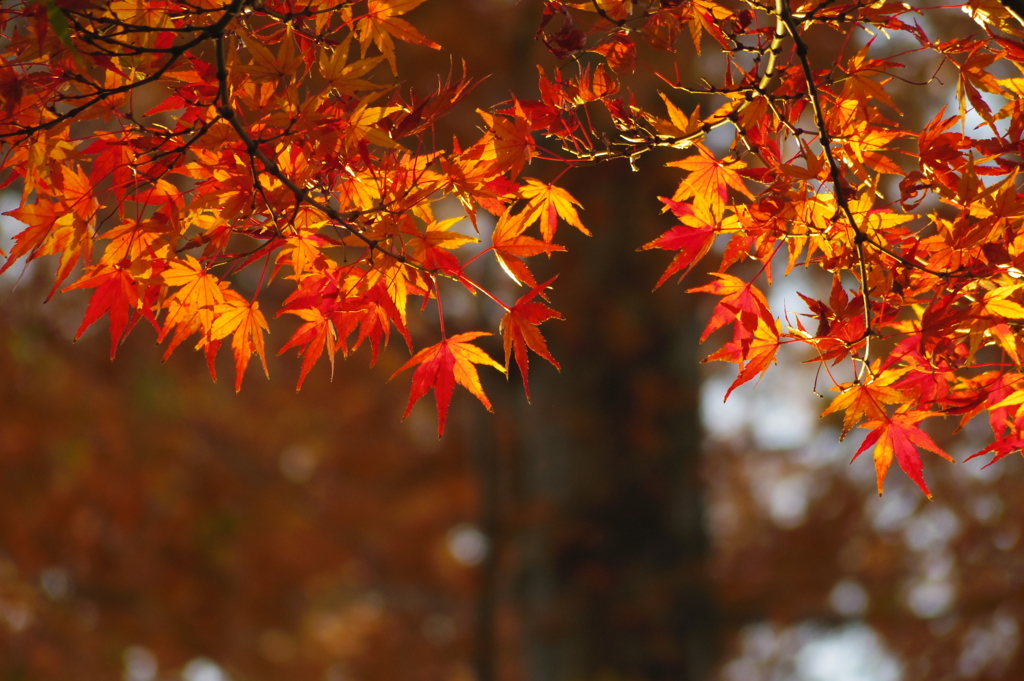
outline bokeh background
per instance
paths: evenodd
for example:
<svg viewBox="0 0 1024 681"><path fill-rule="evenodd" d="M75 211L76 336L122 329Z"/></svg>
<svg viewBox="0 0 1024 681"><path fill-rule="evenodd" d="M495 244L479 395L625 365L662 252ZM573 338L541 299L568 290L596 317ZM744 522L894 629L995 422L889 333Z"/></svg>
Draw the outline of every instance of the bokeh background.
<svg viewBox="0 0 1024 681"><path fill-rule="evenodd" d="M424 399L403 423L408 376L387 380L408 356L396 345L371 369L362 350L330 372L320 365L296 395L297 361L288 355L271 359L271 381L251 371L241 393L211 381L202 358L182 348L164 364L152 330L140 324L111 362L102 324L72 344L88 294L65 293L42 305L52 279L47 261L11 269L0 278L0 678L7 680L242 681L252 680L401 681L894 681L1024 678L1019 632L1024 618L1021 461L925 462L933 502L894 470L878 499L870 458L849 461L863 437L854 432L840 444L838 423L819 419L829 384L800 354L785 352L768 377L722 401L733 370L699 364L709 351L696 343L713 302L684 294L702 276L652 292L664 259L635 250L672 225L654 197L672 193L677 177L653 154L636 174L618 165L573 172L562 180L586 208L582 216L595 237L568 236L569 253L552 258L550 272L562 272L551 301L567 318L544 326L562 373L537 360L532 368L533 404L526 404L516 375L485 377L497 413L489 414L464 392L456 395L446 437L438 442L433 403ZM438 138L474 136L474 107L487 108L515 93L535 96L536 64L558 65L534 39L540 4L484 0L435 0L416 10L415 23L450 53L405 52L410 87L429 88L464 59L471 77L486 78ZM492 309L452 288L444 306L452 328L497 322ZM771 288L772 309L799 309L795 291L815 292L829 285L800 270ZM932 435L960 460L984 446L984 430L970 426L955 436L950 428ZM517 296L514 285L480 260L481 276L506 300ZM268 341L279 346L292 328L280 319ZM546 180L555 170L537 163L526 173ZM823 35L814 54L827 64L830 46ZM17 226L2 218L3 238L9 240ZM0 209L16 207L16 197L1 196ZM693 58L690 69L714 68ZM218 371L232 374L226 355Z"/></svg>

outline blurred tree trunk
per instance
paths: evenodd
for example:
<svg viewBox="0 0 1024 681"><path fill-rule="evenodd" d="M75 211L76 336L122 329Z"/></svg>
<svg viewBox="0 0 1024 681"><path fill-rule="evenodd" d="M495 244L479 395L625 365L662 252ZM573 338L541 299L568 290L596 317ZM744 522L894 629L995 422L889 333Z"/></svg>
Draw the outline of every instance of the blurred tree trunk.
<svg viewBox="0 0 1024 681"><path fill-rule="evenodd" d="M670 219L658 216L656 195L671 195L677 178L659 178L657 158L644 158L645 174L631 174L625 163L592 167L565 175L562 182L586 206L581 219L596 235L571 239L568 254L556 254L561 273L551 301L568 319L548 322L542 329L563 369L560 374L534 354L531 359L532 405L527 405L516 369L508 380L486 383L497 413L467 415L466 444L477 471L480 499L478 522L493 548L480 568L474 665L478 681L524 676L530 681L605 679L700 681L708 678L716 653L715 613L704 570L709 551L701 504L698 351L691 299L675 284L650 293L667 257L635 250L671 226ZM522 100L537 96L537 63L550 70L557 65L534 36L541 17L541 3L482 2L424 5L424 31L473 65L473 76L491 74L473 93L474 105L486 108L514 93ZM526 661L499 620L511 590L517 603ZM536 161L528 174L548 181L550 168ZM537 280L544 281L543 265L538 263Z"/></svg>
<svg viewBox="0 0 1024 681"><path fill-rule="evenodd" d="M522 408L519 432L521 503L532 511L520 537L523 566L520 595L525 618L529 680L564 681L571 679L627 679L697 681L708 678L716 652L715 612L704 570L709 548L702 510L696 329L689 304L678 287L651 295L659 265L651 253L636 254L635 249L666 228L650 217L653 191L621 166L586 170L587 187L573 189L587 208L584 219L596 236L570 245L572 264L559 281L554 302L558 309L573 311L568 321L549 325L556 357L563 363L561 375L535 364L533 383L534 405Z"/></svg>

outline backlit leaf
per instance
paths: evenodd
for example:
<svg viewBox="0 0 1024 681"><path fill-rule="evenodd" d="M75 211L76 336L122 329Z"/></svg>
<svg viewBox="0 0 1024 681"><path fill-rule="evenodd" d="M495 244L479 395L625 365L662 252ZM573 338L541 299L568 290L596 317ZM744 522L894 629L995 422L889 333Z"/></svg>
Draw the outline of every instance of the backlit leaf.
<svg viewBox="0 0 1024 681"><path fill-rule="evenodd" d="M420 351L401 367L392 377L412 367L417 367L413 374L410 398L404 417L408 417L415 403L429 391L434 390L438 416L438 438L443 435L451 399L456 383L471 391L490 412L492 407L482 388L475 365L479 364L491 366L505 374L505 368L476 346L471 341L482 336L491 335L484 332L470 332L453 336Z"/></svg>

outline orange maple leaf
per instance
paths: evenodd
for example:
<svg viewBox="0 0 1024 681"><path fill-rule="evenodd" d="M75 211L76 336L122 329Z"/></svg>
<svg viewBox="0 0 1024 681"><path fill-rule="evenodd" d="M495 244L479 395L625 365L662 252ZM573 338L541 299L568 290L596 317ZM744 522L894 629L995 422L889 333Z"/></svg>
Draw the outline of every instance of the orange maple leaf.
<svg viewBox="0 0 1024 681"><path fill-rule="evenodd" d="M66 279L80 259L88 262L92 255L94 232L90 224L76 213L60 210L60 215L55 208L56 204L41 199L35 203L4 213L25 223L28 227L15 236L15 242L8 259L0 269L1 274L20 258L27 255L26 261L31 261L41 256L59 254L60 259L53 287L47 297L48 301Z"/></svg>
<svg viewBox="0 0 1024 681"><path fill-rule="evenodd" d="M701 55L701 37L705 31L723 46L728 46L728 41L720 27L721 22L731 15L731 11L715 2L707 0L694 0L691 19L688 23L691 35L697 54Z"/></svg>
<svg viewBox="0 0 1024 681"><path fill-rule="evenodd" d="M703 122L699 103L689 117L680 109L663 93L658 92L664 102L669 116L668 121L649 114L645 115L659 134L668 137L685 137L699 130Z"/></svg>
<svg viewBox="0 0 1024 681"><path fill-rule="evenodd" d="M711 222L716 223L722 219L730 187L753 200L754 196L746 187L737 170L745 168L746 164L739 160L725 161L719 160L703 145L697 144L698 154L678 161L667 163L668 166L681 168L689 171L689 175L682 180L672 199L681 202L692 197L696 213Z"/></svg>
<svg viewBox="0 0 1024 681"><path fill-rule="evenodd" d="M305 230L296 235L289 236L284 240L284 244L277 254L275 262L275 274L283 264L291 265L294 271L293 278L300 279L309 272L318 272L327 268L329 264L327 257L322 253L321 248L332 245L326 238L318 234Z"/></svg>
<svg viewBox="0 0 1024 681"><path fill-rule="evenodd" d="M456 382L468 389L489 411L493 411L491 404L483 391L475 364L490 365L505 374L505 368L469 341L479 337L492 335L486 332L469 332L446 338L439 343L419 351L404 365L393 374L392 378L409 368L419 365L414 373L409 402L403 419L409 416L415 403L431 389L434 391L438 415L438 433L439 439L443 434L451 398Z"/></svg>
<svg viewBox="0 0 1024 681"><path fill-rule="evenodd" d="M368 81L360 78L372 70L378 64L384 60L383 56L359 60L351 64L347 63L348 50L342 49L330 50L322 46L318 63L319 68L324 77L332 87L346 94L353 95L362 90L371 90L379 87Z"/></svg>
<svg viewBox="0 0 1024 681"><path fill-rule="evenodd" d="M844 439L851 429L865 418L872 422L883 421L887 416L884 404L898 404L905 399L902 391L889 385L904 372L899 372L887 372L883 378L868 383L854 384L845 384L839 387L842 391L822 414L824 416L839 411L844 411L844 420L840 440Z"/></svg>
<svg viewBox="0 0 1024 681"><path fill-rule="evenodd" d="M479 151L483 165L489 175L495 176L508 172L514 177L519 175L524 165L532 159L536 152L536 142L534 141L529 117L519 102L515 101L511 117L493 115L478 109L478 114L483 118L489 129L485 137L473 147Z"/></svg>
<svg viewBox="0 0 1024 681"><path fill-rule="evenodd" d="M957 97L959 101L961 118L965 116L970 107L998 134L990 107L981 94L980 90L996 94L1003 94L1003 89L991 72L991 67L997 56L978 45L972 50L963 64L952 63L959 68L960 74L957 86Z"/></svg>
<svg viewBox="0 0 1024 681"><path fill-rule="evenodd" d="M529 201L523 212L526 216L526 225L531 224L539 219L541 233L545 242L551 242L555 234L559 217L578 229L584 234L590 236L591 232L583 226L574 205L579 207L580 203L565 190L554 185L546 184L531 178L526 178L526 184L520 188L520 195Z"/></svg>
<svg viewBox="0 0 1024 681"><path fill-rule="evenodd" d="M526 220L527 215L525 211L514 215L509 208L500 218L492 234L492 249L498 262L509 276L518 283L536 287L536 280L521 258L530 257L555 251L566 251L565 247L522 234L528 224Z"/></svg>
<svg viewBox="0 0 1024 681"><path fill-rule="evenodd" d="M616 34L608 41L589 50L605 56L610 69L615 73L621 75L627 75L633 72L637 56L635 43L628 35Z"/></svg>
<svg viewBox="0 0 1024 681"><path fill-rule="evenodd" d="M160 274L161 278L166 285L182 287L164 301L169 313L157 341L162 343L171 330L180 327L172 340L166 356L186 337L197 331L203 334L200 346L207 342L216 316L214 307L225 302L220 280L214 275L209 273L201 263L191 256L186 256L184 260L172 261L168 269Z"/></svg>
<svg viewBox="0 0 1024 681"><path fill-rule="evenodd" d="M382 342L386 346L390 339L390 324L394 325L405 340L411 352L412 342L408 330L404 324L396 304L389 295L387 286L382 279L368 290L365 295L346 299L336 311L331 315L343 353L347 356L350 350L347 338L358 329L358 334L351 350L356 351L364 340L369 339L371 347L371 366L376 363Z"/></svg>
<svg viewBox="0 0 1024 681"><path fill-rule="evenodd" d="M703 361L723 361L735 363L739 366L739 373L725 395L725 401L736 388L759 376L763 376L775 361L780 342L781 326L777 320L773 322L758 317L756 326L749 336L738 333L736 338L708 357Z"/></svg>
<svg viewBox="0 0 1024 681"><path fill-rule="evenodd" d="M214 310L215 318L210 333L212 341L218 341L233 333L232 346L235 356L236 378L236 393L240 390L245 371L252 354L257 354L261 361L265 374L269 377L264 348L264 332L269 332L269 327L256 301L250 302L234 291L224 291L225 302L215 306Z"/></svg>
<svg viewBox="0 0 1024 681"><path fill-rule="evenodd" d="M550 319L563 319L561 314L542 303L532 300L556 280L553 278L543 284L536 286L513 305L503 317L499 325L504 335L505 367L507 372L513 352L522 377L527 400L530 400L528 377L529 361L527 348L531 349L560 370L560 366L550 353L545 340L537 326Z"/></svg>
<svg viewBox="0 0 1024 681"><path fill-rule="evenodd" d="M61 166L61 201L73 212L84 221L92 221L98 208L98 203L93 195L93 185L89 177L84 173L80 167L72 168L68 166Z"/></svg>
<svg viewBox="0 0 1024 681"><path fill-rule="evenodd" d="M432 221L423 232L416 231L414 237L407 243L407 248L412 250L414 260L427 269L440 271L457 277L462 274L462 263L451 251L468 244L477 243L480 239L451 230L452 227L461 222L464 218L460 216L440 221Z"/></svg>
<svg viewBox="0 0 1024 681"><path fill-rule="evenodd" d="M422 4L425 0L368 0L368 10L366 15L358 20L359 40L362 56L365 56L367 49L371 42L379 49L391 67L393 74L397 75L397 68L393 38L406 42L425 46L434 49L441 49L440 45L428 39L407 21L398 17Z"/></svg>
<svg viewBox="0 0 1024 681"><path fill-rule="evenodd" d="M278 92L283 91L296 76L302 74L303 56L295 53L295 42L290 30L285 35L282 40L276 56L256 38L245 40L244 44L252 56L252 62L235 67L241 71L246 72L256 83L274 83Z"/></svg>
<svg viewBox="0 0 1024 681"><path fill-rule="evenodd" d="M853 457L854 461L862 452L874 445L874 458L879 496L883 491L884 479L894 457L898 462L902 470L919 486L930 500L932 496L923 478L923 467L918 448L926 449L948 460L953 461L917 424L925 418L936 415L934 412L914 411L907 411L882 420L868 422L860 426L872 430Z"/></svg>
<svg viewBox="0 0 1024 681"><path fill-rule="evenodd" d="M58 218L56 203L44 200L38 200L33 204L29 204L16 209L5 212L4 215L9 216L25 224L26 228L14 237L15 243L10 252L8 259L0 269L1 274L12 266L16 260L27 255L29 262L40 255L46 254L42 250L50 234L55 228Z"/></svg>

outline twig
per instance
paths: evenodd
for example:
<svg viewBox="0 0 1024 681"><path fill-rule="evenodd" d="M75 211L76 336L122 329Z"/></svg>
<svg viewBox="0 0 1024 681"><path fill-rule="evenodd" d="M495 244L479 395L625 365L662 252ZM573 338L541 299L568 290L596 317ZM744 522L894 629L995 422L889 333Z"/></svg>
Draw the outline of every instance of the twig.
<svg viewBox="0 0 1024 681"><path fill-rule="evenodd" d="M819 135L819 139L829 168L833 190L837 205L853 231L861 281L863 312L865 323L864 349L861 369L857 372L856 383L861 381L870 362L869 356L872 327L869 281L869 272L864 251L864 243L869 241L869 237L858 225L851 208L843 184L843 173L832 150L832 139L827 127L820 95L808 57L808 46L801 36L787 0L776 0L775 12L787 28L795 43L797 56L803 72L814 119Z"/></svg>
<svg viewBox="0 0 1024 681"><path fill-rule="evenodd" d="M231 104L229 91L225 41L223 34L215 37L217 60L217 76L219 84L218 107L218 114L231 125L246 147L247 152L262 163L266 172L279 180L295 196L297 204L305 204L314 208L345 228L354 236L365 243L371 250L375 250L402 263L424 271L431 271L408 260L404 255L395 253L382 246L378 240L369 237L352 225L351 217L324 203L311 196L306 190L298 185L272 160L260 149L258 144L248 133Z"/></svg>
<svg viewBox="0 0 1024 681"><path fill-rule="evenodd" d="M232 0L231 4L225 7L224 12L218 20L201 31L199 35L183 44L168 50L169 59L153 73L139 80L115 88L103 89L86 102L59 115L50 121L7 133L0 133L0 139L23 136L28 137L34 134L54 127L66 121L72 120L80 114L115 95L127 92L147 84L158 81L187 51L211 38L219 39L223 38L223 31L248 0Z"/></svg>

